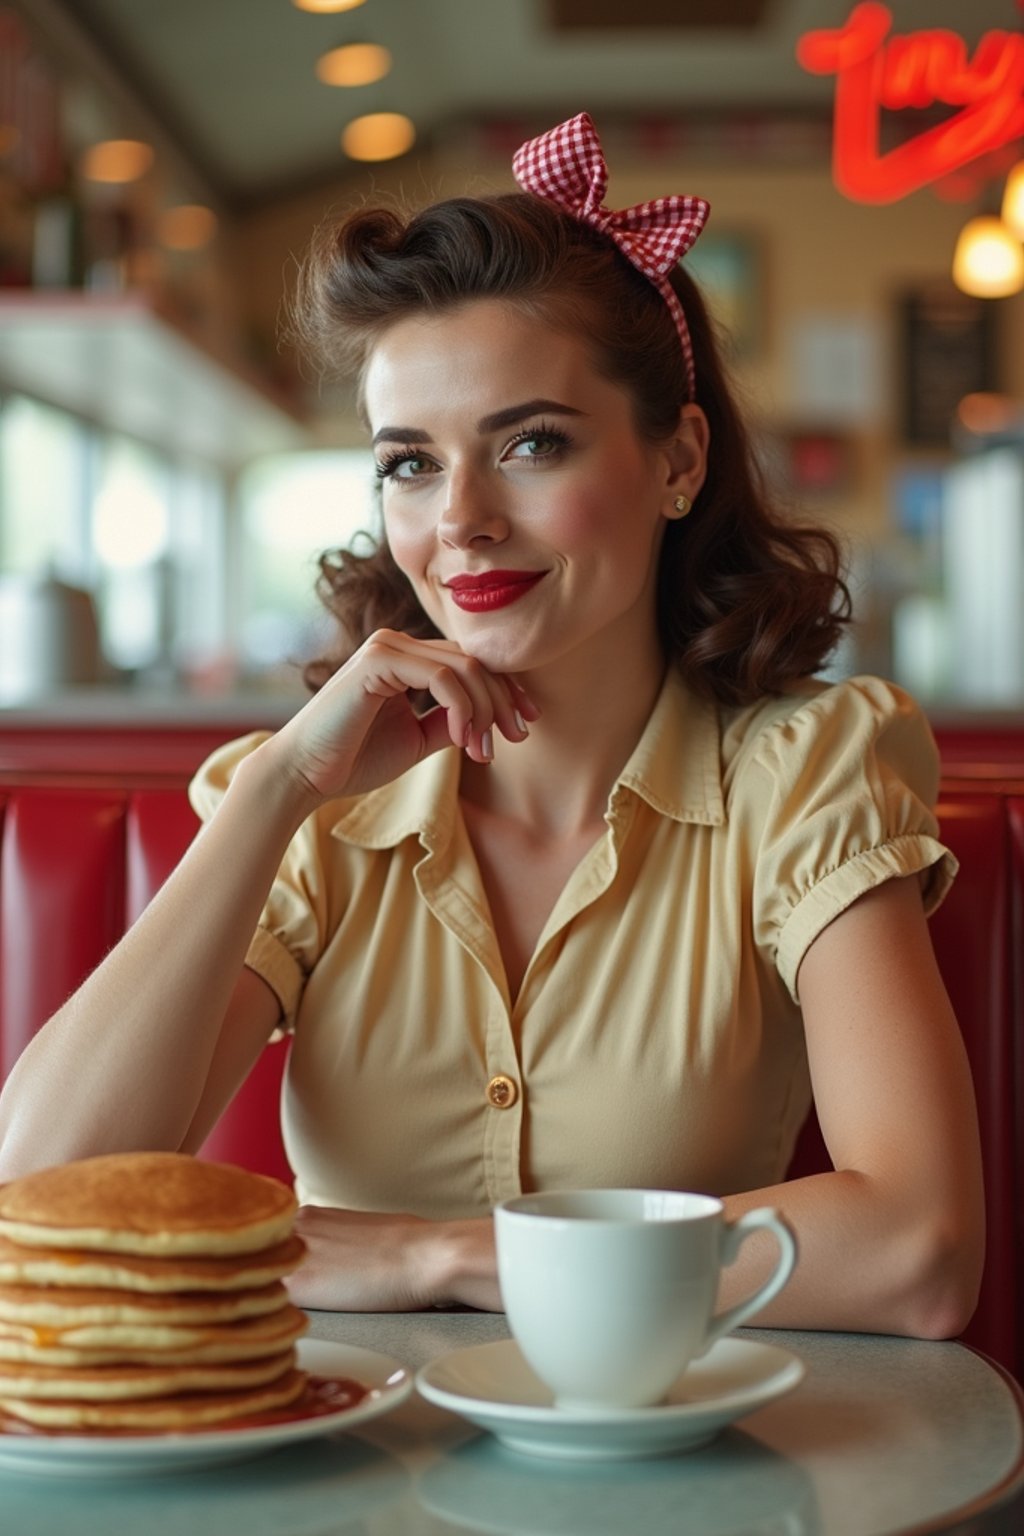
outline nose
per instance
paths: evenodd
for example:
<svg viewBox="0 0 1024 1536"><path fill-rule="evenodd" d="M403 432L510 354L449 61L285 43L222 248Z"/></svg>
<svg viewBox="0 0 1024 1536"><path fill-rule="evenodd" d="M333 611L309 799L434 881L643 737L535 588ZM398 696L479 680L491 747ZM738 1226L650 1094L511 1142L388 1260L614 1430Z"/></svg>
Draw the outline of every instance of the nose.
<svg viewBox="0 0 1024 1536"><path fill-rule="evenodd" d="M509 525L503 502L503 488L492 479L467 467L449 472L444 503L438 523L437 533L441 542L452 548L467 548L478 542L499 543L508 537Z"/></svg>

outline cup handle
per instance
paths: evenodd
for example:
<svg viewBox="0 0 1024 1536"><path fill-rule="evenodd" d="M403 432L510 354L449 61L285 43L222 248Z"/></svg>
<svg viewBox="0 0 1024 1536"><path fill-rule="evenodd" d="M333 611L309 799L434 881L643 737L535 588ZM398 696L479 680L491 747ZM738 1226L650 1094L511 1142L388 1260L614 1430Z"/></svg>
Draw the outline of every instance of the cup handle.
<svg viewBox="0 0 1024 1536"><path fill-rule="evenodd" d="M712 1318L699 1353L703 1355L724 1335L742 1324L773 1299L788 1281L797 1260L797 1242L793 1230L779 1212L769 1206L748 1211L736 1220L725 1224L722 1237L721 1258L723 1267L733 1263L743 1242L755 1230L766 1229L774 1233L780 1249L779 1261L773 1273L763 1285L748 1298Z"/></svg>

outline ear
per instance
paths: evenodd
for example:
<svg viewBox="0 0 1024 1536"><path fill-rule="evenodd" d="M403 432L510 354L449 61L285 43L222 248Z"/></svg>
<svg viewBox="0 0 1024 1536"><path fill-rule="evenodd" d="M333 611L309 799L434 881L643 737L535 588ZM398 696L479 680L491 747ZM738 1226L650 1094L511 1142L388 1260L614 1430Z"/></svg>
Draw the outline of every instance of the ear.
<svg viewBox="0 0 1024 1536"><path fill-rule="evenodd" d="M673 521L685 516L698 496L706 477L709 440L709 427L703 410L694 403L682 406L676 431L664 446L665 479L663 516ZM685 498L685 503L676 504L679 498Z"/></svg>

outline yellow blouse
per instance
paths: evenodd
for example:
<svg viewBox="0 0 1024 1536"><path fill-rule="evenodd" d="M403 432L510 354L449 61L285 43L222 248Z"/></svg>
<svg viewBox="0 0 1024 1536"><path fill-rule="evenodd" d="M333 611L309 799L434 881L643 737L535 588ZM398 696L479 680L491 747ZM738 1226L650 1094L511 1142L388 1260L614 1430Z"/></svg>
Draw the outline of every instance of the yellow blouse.
<svg viewBox="0 0 1024 1536"><path fill-rule="evenodd" d="M576 867L547 922L512 1006L482 884L458 803L460 754L440 752L384 788L325 805L304 824L290 845L246 959L281 1000L283 1028L294 1032L282 1101L283 1134L303 1202L442 1218L486 1213L497 1200L537 1188L625 1185L684 1188L722 1194L769 1185L783 1177L811 1096L796 982L801 959L820 930L859 896L892 877L920 872L927 910L937 907L956 870L954 857L936 840L937 753L924 715L906 693L875 678L807 684L785 697L731 709L699 700L670 671L645 730L608 798L607 831ZM238 761L265 737L256 734L218 750L191 786L201 817L212 816Z"/></svg>

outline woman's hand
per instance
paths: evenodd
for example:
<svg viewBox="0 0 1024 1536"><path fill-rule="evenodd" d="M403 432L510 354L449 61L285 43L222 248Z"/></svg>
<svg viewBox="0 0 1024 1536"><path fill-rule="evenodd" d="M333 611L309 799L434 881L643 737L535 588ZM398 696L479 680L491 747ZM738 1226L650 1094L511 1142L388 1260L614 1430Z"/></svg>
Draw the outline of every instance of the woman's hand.
<svg viewBox="0 0 1024 1536"><path fill-rule="evenodd" d="M287 1282L293 1303L305 1308L345 1311L385 1311L416 1310L445 1305L465 1305L500 1311L494 1252L493 1224L489 1218L436 1223L412 1216L356 1212L316 1206L302 1206L297 1214L295 1229L308 1245L307 1258Z"/></svg>
<svg viewBox="0 0 1024 1536"><path fill-rule="evenodd" d="M427 756L452 744L480 763L493 756L493 729L497 729L511 742L523 741L527 733L525 722L540 714L519 683L511 676L494 674L452 642L443 640L419 640L389 629L375 632L292 720L258 751L277 758L315 805L329 798L360 793L393 780ZM413 710L408 694L428 691L438 704L420 717Z"/></svg>

